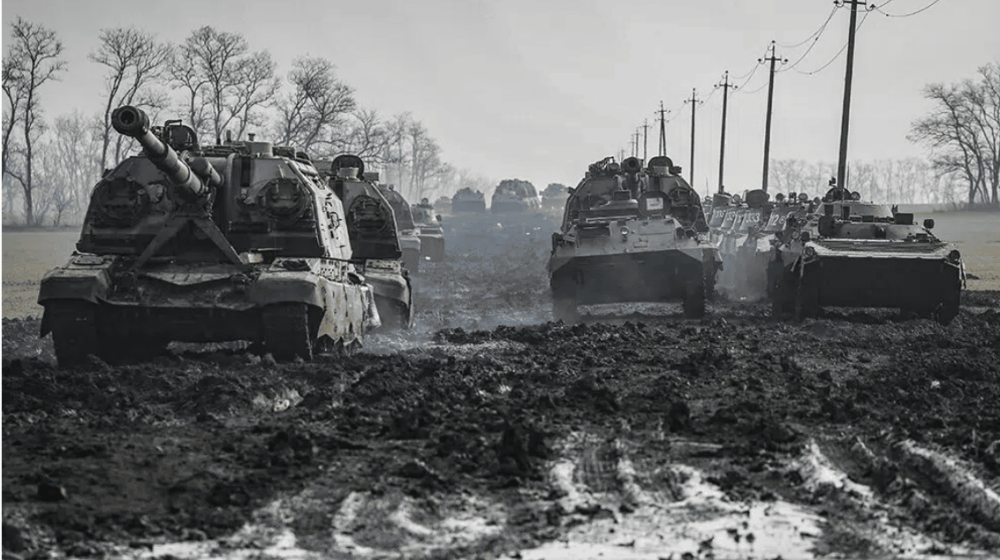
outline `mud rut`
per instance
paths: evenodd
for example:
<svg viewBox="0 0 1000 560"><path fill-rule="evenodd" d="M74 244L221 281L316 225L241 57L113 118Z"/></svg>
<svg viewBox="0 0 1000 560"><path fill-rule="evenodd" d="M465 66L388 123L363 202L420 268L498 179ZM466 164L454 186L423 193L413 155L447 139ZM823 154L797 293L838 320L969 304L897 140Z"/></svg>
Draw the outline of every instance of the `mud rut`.
<svg viewBox="0 0 1000 560"><path fill-rule="evenodd" d="M774 323L766 303L711 302L705 320L683 320L679 306L631 306L569 326L551 321L545 266L552 224L542 221L517 223L487 215L479 224L453 216L446 223L449 256L444 263L424 262L416 279L417 325L410 333L373 336L361 353L346 358L321 354L314 363L278 364L230 346L175 346L154 362L110 366L98 361L72 372L55 369L50 339L38 340L38 319L3 320L3 557L88 557L545 558L677 558L920 557L1000 554L1000 293L967 292L960 316L948 327L878 311L835 311L801 324Z"/></svg>

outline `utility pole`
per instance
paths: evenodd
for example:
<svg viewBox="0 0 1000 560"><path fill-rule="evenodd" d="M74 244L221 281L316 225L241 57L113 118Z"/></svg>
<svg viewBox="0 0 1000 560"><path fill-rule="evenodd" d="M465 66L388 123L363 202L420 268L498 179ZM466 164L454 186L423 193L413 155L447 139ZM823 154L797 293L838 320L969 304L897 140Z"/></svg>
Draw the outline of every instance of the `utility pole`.
<svg viewBox="0 0 1000 560"><path fill-rule="evenodd" d="M659 114L660 123L659 150L658 155L662 156L666 156L666 147L665 124L665 114L671 111L663 109L663 103L661 99L659 111L653 111Z"/></svg>
<svg viewBox="0 0 1000 560"><path fill-rule="evenodd" d="M773 40L770 46L771 52L771 56L767 58L758 60L759 62L770 61L770 66L766 120L763 170L762 189L767 193L769 166L769 157L773 93L775 70L775 62L780 61L784 64L788 60L776 58L775 49L775 43Z"/></svg>
<svg viewBox="0 0 1000 560"><path fill-rule="evenodd" d="M644 119L644 124L642 125L643 133L643 158L642 158L644 165L647 160L648 150L648 130L649 126L648 123L648 119Z"/></svg>
<svg viewBox="0 0 1000 560"><path fill-rule="evenodd" d="M855 46L855 36L857 16L857 5L867 5L863 0L841 0L839 4L851 3L851 10L846 67L845 84L843 104L841 133L838 164L837 184L842 188L847 188L847 179L846 172L851 93L853 74L853 66Z"/></svg>
<svg viewBox="0 0 1000 560"><path fill-rule="evenodd" d="M724 192L724 183L723 179L724 165L725 140L726 130L727 108L727 100L729 88L737 89L735 85L729 84L728 79L728 69L724 76L724 82L715 86L723 88L723 104L721 130L720 157L718 184L718 191L720 194Z"/></svg>
<svg viewBox="0 0 1000 560"><path fill-rule="evenodd" d="M691 99L685 100L685 103L691 103L691 149L689 175L689 182L694 189L694 170L695 148L695 109L697 104L702 103L702 101L697 99L695 89L693 89Z"/></svg>

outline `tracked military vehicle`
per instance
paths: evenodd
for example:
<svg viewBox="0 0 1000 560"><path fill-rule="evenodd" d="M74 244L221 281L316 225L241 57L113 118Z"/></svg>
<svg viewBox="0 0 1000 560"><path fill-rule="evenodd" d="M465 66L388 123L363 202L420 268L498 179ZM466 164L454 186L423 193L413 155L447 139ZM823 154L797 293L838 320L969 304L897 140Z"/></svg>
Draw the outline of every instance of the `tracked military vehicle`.
<svg viewBox="0 0 1000 560"><path fill-rule="evenodd" d="M542 193L542 208L547 211L561 211L564 207L569 195L569 190L567 186L557 183L550 183Z"/></svg>
<svg viewBox="0 0 1000 560"><path fill-rule="evenodd" d="M541 203L537 190L531 182L516 179L502 180L496 188L492 196L490 209L492 213L523 213L540 209Z"/></svg>
<svg viewBox="0 0 1000 560"><path fill-rule="evenodd" d="M768 271L774 315L781 318L792 317L798 320L816 316L823 307L852 307L897 308L904 313L934 318L945 325L957 316L965 275L960 252L952 245L932 235L933 220L926 220L922 226L913 223L913 214L896 212L893 207L860 201L860 195L834 185L822 200L820 211L801 219L789 221L789 225L779 237Z"/></svg>
<svg viewBox="0 0 1000 560"><path fill-rule="evenodd" d="M424 198L420 203L411 207L413 218L421 245L421 257L434 262L444 261L445 256L445 240L441 216L435 212L435 207L431 205L428 199Z"/></svg>
<svg viewBox="0 0 1000 560"><path fill-rule="evenodd" d="M486 212L486 208L485 197L482 192L472 189L468 187L464 187L455 193L452 198L451 209L452 213L482 213Z"/></svg>
<svg viewBox="0 0 1000 560"><path fill-rule="evenodd" d="M406 269L411 273L418 273L421 260L421 240L413 216L410 205L400 193L396 191L393 185L387 185L377 184L377 188L389 203L392 208L395 217L399 242L403 255L403 262ZM370 176L373 180L377 181L377 176Z"/></svg>
<svg viewBox="0 0 1000 560"><path fill-rule="evenodd" d="M306 154L264 142L241 142L201 147L193 130L176 120L154 128L140 109L124 105L111 114L115 130L138 141L144 150L106 173L94 188L76 251L66 265L51 271L42 279L38 301L45 308L40 334L52 333L59 366L77 365L92 353L106 360L147 357L161 351L170 341L209 342L247 340L280 359L309 358L324 345L353 346L379 321L371 290L351 263L352 251L341 201L319 181L318 173Z"/></svg>
<svg viewBox="0 0 1000 560"><path fill-rule="evenodd" d="M645 169L637 158L629 158L619 164L610 157L590 165L585 177L571 193L566 205L560 231L553 233L551 254L548 265L555 319L567 321L578 320L578 305L635 302L655 302L682 300L685 317L696 318L704 315L706 294L721 264L717 248L708 241L708 228L699 196L680 175L680 171L667 156L653 157Z"/></svg>
<svg viewBox="0 0 1000 560"><path fill-rule="evenodd" d="M317 161L316 166L329 180L330 187L341 200L346 210L346 221L352 247L352 261L371 286L382 325L381 329L408 328L413 324L414 313L410 278L403 264L403 254L398 236L393 208L373 182L363 179L366 175L364 163L360 157L350 154L342 154L330 161Z"/></svg>

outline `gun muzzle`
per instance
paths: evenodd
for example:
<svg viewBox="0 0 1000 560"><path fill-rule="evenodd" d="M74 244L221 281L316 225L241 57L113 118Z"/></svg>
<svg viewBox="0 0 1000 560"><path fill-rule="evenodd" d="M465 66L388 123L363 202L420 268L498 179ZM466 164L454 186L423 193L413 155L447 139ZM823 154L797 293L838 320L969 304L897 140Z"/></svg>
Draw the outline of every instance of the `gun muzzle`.
<svg viewBox="0 0 1000 560"><path fill-rule="evenodd" d="M188 164L181 160L173 149L151 133L148 116L142 110L131 106L123 106L114 110L111 117L112 126L121 134L135 139L142 147L147 157L168 179L178 190L184 198L193 201L206 196L209 191L209 186L217 186L222 184L221 176L210 165L199 165L199 170L207 177L204 181L194 172Z"/></svg>

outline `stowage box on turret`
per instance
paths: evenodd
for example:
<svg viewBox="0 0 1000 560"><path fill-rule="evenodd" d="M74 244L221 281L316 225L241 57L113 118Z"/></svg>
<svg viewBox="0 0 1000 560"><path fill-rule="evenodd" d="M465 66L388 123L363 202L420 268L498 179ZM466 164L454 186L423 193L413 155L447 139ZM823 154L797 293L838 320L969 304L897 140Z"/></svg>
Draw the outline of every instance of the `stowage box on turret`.
<svg viewBox="0 0 1000 560"><path fill-rule="evenodd" d="M307 154L265 142L238 142L215 146L200 146L193 130L177 121L167 121L163 127L151 127L146 114L127 105L112 112L112 124L119 133L136 139L144 150L106 173L93 191L76 251L66 265L50 271L42 280L38 302L45 307L40 334L52 333L59 366L77 365L92 353L106 360L147 357L163 350L170 341L207 342L246 340L279 359L308 358L324 346L349 347L360 343L366 331L380 324L371 289L351 263L352 251L342 202L320 179Z"/></svg>

